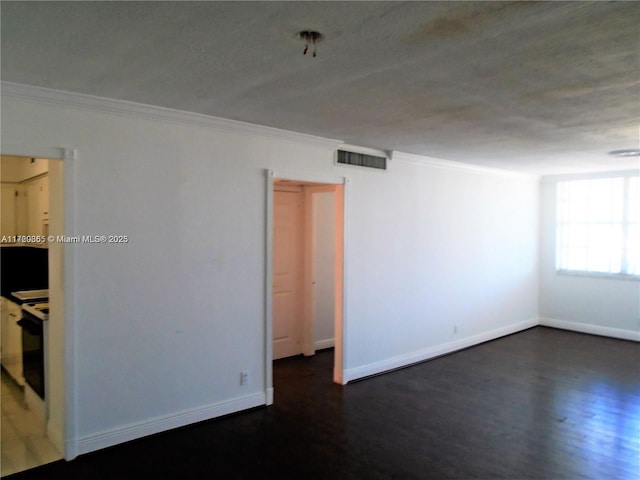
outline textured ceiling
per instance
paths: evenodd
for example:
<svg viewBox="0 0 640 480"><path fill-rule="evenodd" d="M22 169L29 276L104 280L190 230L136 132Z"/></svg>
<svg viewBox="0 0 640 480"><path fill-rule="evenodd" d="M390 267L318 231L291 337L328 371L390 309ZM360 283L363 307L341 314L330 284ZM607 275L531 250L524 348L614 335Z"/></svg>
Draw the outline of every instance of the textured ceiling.
<svg viewBox="0 0 640 480"><path fill-rule="evenodd" d="M638 159L611 159L606 153L611 150L640 147L640 2L144 2L2 2L1 7L1 80L168 107L343 140L348 144L427 155L438 158L535 173L554 173L638 167ZM295 33L309 29L319 30L325 37L317 46L317 57L302 54L304 46Z"/></svg>

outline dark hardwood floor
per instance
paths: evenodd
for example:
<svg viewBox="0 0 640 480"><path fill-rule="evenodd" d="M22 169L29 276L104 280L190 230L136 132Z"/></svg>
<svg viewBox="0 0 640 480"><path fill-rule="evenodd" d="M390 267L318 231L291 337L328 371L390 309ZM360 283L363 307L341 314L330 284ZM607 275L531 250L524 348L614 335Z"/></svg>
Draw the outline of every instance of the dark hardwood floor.
<svg viewBox="0 0 640 480"><path fill-rule="evenodd" d="M102 479L177 478L254 479L277 478L318 479L569 479L640 479L640 343L538 327L426 362L340 387L331 382L333 353L327 350L311 358L297 357L274 362L275 404L159 434L82 456L70 462L60 461L8 477L13 480L58 478L91 480Z"/></svg>

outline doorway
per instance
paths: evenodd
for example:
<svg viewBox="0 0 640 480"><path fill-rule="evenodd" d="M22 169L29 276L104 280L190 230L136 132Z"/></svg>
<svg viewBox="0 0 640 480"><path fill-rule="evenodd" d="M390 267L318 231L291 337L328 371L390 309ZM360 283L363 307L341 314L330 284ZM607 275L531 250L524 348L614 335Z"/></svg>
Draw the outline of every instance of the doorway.
<svg viewBox="0 0 640 480"><path fill-rule="evenodd" d="M302 180L281 176L270 176L268 184L269 200L268 245L267 332L267 403L271 403L273 394L272 379L272 361L294 355L314 355L316 351L333 348L333 381L342 385L343 330L344 186L343 178L321 181L307 178Z"/></svg>
<svg viewBox="0 0 640 480"><path fill-rule="evenodd" d="M2 476L26 470L63 458L65 451L65 412L64 331L65 327L63 279L64 245L54 240L64 233L64 161L50 156L29 157L3 154L0 158L1 178L3 191L2 224L3 240L2 245L3 283L7 288L14 281L4 282L6 278L20 279L15 289L33 291L34 287L47 288L48 320L44 322L44 392L36 391L27 386L23 375L10 373L3 365L1 390L2 398ZM11 264L11 260L27 255L34 259L36 253L44 255L44 284L30 284L30 269ZM15 306L7 289L3 287L3 336L13 324L11 316L5 318L5 310ZM22 317L19 304L14 316ZM20 271L19 275L12 274L12 269Z"/></svg>

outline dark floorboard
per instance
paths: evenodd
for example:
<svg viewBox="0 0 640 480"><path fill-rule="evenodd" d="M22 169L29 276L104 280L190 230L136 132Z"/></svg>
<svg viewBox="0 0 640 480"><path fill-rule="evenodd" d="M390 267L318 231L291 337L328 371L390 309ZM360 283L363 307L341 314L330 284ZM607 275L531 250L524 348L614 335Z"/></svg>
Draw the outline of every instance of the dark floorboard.
<svg viewBox="0 0 640 480"><path fill-rule="evenodd" d="M70 462L60 461L8 477L12 480L57 478L90 480L101 479L176 478L254 479L277 478L318 479L561 479L640 480L640 343L538 327L436 359L341 387L331 382L333 353L327 350L311 358L297 357L274 362L275 404L160 434L81 456Z"/></svg>

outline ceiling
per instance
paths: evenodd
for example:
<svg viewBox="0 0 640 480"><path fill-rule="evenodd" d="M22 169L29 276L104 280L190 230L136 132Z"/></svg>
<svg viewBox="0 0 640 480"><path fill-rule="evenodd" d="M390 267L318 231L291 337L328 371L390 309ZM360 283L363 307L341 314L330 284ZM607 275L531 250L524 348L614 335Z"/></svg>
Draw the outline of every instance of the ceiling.
<svg viewBox="0 0 640 480"><path fill-rule="evenodd" d="M639 168L638 158L615 159L607 151L640 147L640 2L270 2L17 2L1 1L1 80L167 107L342 140L350 144L539 174ZM325 36L317 45L317 56L303 55L304 44L296 34L302 30L317 30Z"/></svg>

